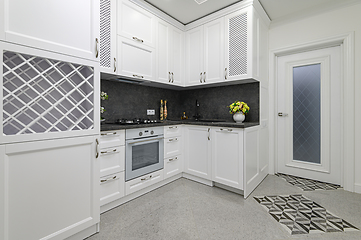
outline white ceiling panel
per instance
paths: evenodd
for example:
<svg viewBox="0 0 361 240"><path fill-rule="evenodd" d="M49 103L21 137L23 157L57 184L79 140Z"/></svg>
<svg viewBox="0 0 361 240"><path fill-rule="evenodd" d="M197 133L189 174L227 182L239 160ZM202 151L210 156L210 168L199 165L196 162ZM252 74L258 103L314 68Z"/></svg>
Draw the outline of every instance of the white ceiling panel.
<svg viewBox="0 0 361 240"><path fill-rule="evenodd" d="M206 0L208 1L200 0L146 0L144 1L152 5L166 13L182 23L187 24L214 12L231 5L235 3L240 2L240 0ZM197 2L203 2L205 3L199 4Z"/></svg>

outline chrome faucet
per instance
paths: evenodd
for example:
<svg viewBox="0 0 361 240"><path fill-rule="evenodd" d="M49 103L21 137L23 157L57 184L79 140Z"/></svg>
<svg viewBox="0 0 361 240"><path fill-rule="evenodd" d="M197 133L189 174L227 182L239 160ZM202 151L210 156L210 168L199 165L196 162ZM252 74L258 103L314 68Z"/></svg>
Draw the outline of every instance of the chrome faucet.
<svg viewBox="0 0 361 240"><path fill-rule="evenodd" d="M200 105L197 99L196 101L196 115L194 116L195 120L199 120L200 116L201 117L199 113L199 107Z"/></svg>

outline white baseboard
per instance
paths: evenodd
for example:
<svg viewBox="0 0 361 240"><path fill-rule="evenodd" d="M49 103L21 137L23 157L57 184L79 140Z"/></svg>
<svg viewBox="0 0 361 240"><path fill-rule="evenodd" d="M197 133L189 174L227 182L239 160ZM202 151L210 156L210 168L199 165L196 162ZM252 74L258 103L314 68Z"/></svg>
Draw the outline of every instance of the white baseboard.
<svg viewBox="0 0 361 240"><path fill-rule="evenodd" d="M196 181L196 182L204 184L208 186L213 186L213 182L211 180L207 180L196 176L191 175L187 173L183 173L183 177L190 180Z"/></svg>
<svg viewBox="0 0 361 240"><path fill-rule="evenodd" d="M354 191L357 193L361 193L361 184L355 183L354 186Z"/></svg>
<svg viewBox="0 0 361 240"><path fill-rule="evenodd" d="M99 223L96 224L86 229L71 236L65 239L68 240L77 240L84 239L91 236L92 235L98 232L99 232Z"/></svg>

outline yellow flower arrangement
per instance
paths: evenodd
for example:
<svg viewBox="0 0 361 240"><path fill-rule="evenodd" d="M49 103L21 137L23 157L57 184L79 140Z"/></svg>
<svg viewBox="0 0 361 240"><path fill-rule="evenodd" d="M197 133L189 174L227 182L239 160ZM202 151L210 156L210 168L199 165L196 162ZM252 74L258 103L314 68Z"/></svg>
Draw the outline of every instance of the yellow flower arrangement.
<svg viewBox="0 0 361 240"><path fill-rule="evenodd" d="M235 102L229 105L229 112L230 114L234 114L238 112L243 112L244 114L248 114L250 108L249 107L247 104L247 103L239 101L235 101Z"/></svg>

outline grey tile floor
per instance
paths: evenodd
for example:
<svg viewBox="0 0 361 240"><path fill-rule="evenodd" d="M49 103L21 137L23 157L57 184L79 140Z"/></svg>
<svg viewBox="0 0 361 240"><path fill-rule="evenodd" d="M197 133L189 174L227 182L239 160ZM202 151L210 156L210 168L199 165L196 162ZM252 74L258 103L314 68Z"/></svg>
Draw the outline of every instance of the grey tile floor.
<svg viewBox="0 0 361 240"><path fill-rule="evenodd" d="M100 228L100 233L91 236L86 240L146 240L170 240L174 239L181 240L194 239L205 240L220 239L224 240L233 239L245 239L249 240L256 239L274 240L291 239L361 239L361 231L330 233L320 233L292 236L263 209L263 207L254 200L252 196L271 195L279 195L300 193L325 207L330 212L344 219L357 227L361 229L361 194L351 193L341 189L335 190L305 192L298 188L289 184L279 177L269 175L246 200L240 195L215 187L211 187L182 178L109 211L101 215Z"/></svg>

